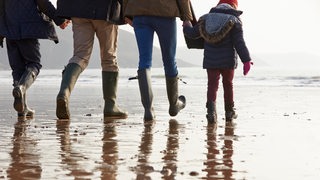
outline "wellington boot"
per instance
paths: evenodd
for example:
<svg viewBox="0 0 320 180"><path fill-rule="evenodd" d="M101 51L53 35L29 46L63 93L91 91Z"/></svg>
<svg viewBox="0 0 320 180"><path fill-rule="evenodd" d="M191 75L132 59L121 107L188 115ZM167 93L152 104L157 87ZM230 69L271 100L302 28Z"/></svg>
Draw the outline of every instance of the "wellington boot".
<svg viewBox="0 0 320 180"><path fill-rule="evenodd" d="M170 106L169 107L169 115L172 116L176 116L180 110L182 110L186 105L186 100L184 96L183 95L179 96L178 95L178 77L166 77L166 83L167 95L169 102Z"/></svg>
<svg viewBox="0 0 320 180"><path fill-rule="evenodd" d="M153 107L153 95L151 83L151 78L150 69L145 69L141 70L138 70L138 77L140 93L141 97L141 101L144 108L144 121L151 121L155 119L155 113Z"/></svg>
<svg viewBox="0 0 320 180"><path fill-rule="evenodd" d="M102 71L102 79L103 95L105 103L104 104L104 117L109 118L118 119L122 119L127 118L128 114L128 113L122 110L117 106L116 99L117 96L116 96L118 80L118 72L112 72Z"/></svg>
<svg viewBox="0 0 320 180"><path fill-rule="evenodd" d="M210 124L217 123L217 117L216 106L216 102L212 101L207 101L206 106L207 110L207 114L206 117L209 125Z"/></svg>
<svg viewBox="0 0 320 180"><path fill-rule="evenodd" d="M56 101L56 116L60 119L70 119L69 103L69 99L71 92L73 89L75 85L78 78L82 71L82 69L78 64L74 63L69 63L65 68L62 73L62 79L59 93L58 93Z"/></svg>
<svg viewBox="0 0 320 180"><path fill-rule="evenodd" d="M27 68L21 77L19 81L14 83L14 87L12 93L12 94L14 98L14 105L13 103L14 108L18 113L22 113L24 112L25 104L25 99L24 101L25 94L27 90L32 84L35 81L37 74L34 69L30 68Z"/></svg>
<svg viewBox="0 0 320 180"><path fill-rule="evenodd" d="M234 106L234 103L225 103L225 117L226 121L230 122L231 121L237 118L238 115L236 114Z"/></svg>
<svg viewBox="0 0 320 180"><path fill-rule="evenodd" d="M26 93L25 93L23 98L24 100L24 111L22 112L18 112L18 117L19 119L23 118L24 120L24 118L28 119L32 119L35 113L35 111L34 110L29 108L27 104L26 95Z"/></svg>

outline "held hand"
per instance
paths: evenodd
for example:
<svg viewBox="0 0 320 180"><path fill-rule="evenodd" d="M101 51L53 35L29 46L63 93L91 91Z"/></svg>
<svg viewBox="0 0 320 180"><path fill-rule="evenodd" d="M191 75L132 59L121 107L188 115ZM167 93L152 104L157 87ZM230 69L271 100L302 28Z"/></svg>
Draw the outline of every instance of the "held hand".
<svg viewBox="0 0 320 180"><path fill-rule="evenodd" d="M131 26L133 26L133 22L130 18L126 17L125 18L125 22Z"/></svg>
<svg viewBox="0 0 320 180"><path fill-rule="evenodd" d="M59 26L61 29L65 29L71 21L69 20L64 20L66 21Z"/></svg>
<svg viewBox="0 0 320 180"><path fill-rule="evenodd" d="M183 22L183 27L192 27L192 23L188 20L184 21Z"/></svg>
<svg viewBox="0 0 320 180"><path fill-rule="evenodd" d="M243 68L243 75L246 76L250 70L251 66L252 64L253 66L253 62L249 61L246 62L242 64L244 65Z"/></svg>

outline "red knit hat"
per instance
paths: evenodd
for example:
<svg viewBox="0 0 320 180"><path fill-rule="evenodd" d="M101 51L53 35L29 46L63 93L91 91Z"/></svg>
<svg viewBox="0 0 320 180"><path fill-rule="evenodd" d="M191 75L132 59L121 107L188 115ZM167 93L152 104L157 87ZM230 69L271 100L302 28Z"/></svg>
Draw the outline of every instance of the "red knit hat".
<svg viewBox="0 0 320 180"><path fill-rule="evenodd" d="M238 1L236 0L220 0L218 4L218 5L224 3L226 3L232 6L234 6L238 7Z"/></svg>

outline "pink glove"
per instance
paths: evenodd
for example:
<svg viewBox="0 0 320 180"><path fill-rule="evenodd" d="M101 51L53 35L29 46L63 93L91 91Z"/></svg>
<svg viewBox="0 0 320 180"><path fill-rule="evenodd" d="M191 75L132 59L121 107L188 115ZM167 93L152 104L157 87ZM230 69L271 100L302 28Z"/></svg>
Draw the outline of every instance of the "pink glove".
<svg viewBox="0 0 320 180"><path fill-rule="evenodd" d="M253 66L253 62L249 61L246 62L242 64L244 64L243 69L243 74L246 75L247 75L251 67L252 64Z"/></svg>

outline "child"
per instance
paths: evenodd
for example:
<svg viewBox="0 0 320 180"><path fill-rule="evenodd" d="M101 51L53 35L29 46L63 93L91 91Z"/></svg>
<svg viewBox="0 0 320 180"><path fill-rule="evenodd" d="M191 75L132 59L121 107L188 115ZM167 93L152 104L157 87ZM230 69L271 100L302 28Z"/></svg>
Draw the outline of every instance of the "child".
<svg viewBox="0 0 320 180"><path fill-rule="evenodd" d="M18 113L18 118L31 117L34 115L34 111L27 106L26 99L26 92L35 80L42 66L40 60L41 58L38 39L50 39L57 43L59 42L51 19L63 29L67 26L68 22L63 19L56 17L55 14L56 9L49 0L1 0L0 19L0 37L6 38L7 52L10 66L12 70L13 84L14 88L12 92L14 98L14 102L13 106Z"/></svg>
<svg viewBox="0 0 320 180"><path fill-rule="evenodd" d="M217 92L219 84L220 74L222 78L224 93L225 117L227 123L238 117L237 116L234 106L233 89L233 85L234 71L237 66L237 55L238 53L244 65L243 74L246 76L252 64L251 58L243 37L243 32L241 20L238 18L243 12L237 10L238 3L237 0L220 0L217 6L211 9L209 13L202 16L197 24L193 28L190 22L183 22L183 30L185 35L191 38L197 38L201 36L205 40L204 49L203 68L207 70L208 84L206 109L207 107L207 116L208 123L213 123L217 122L216 103Z"/></svg>

